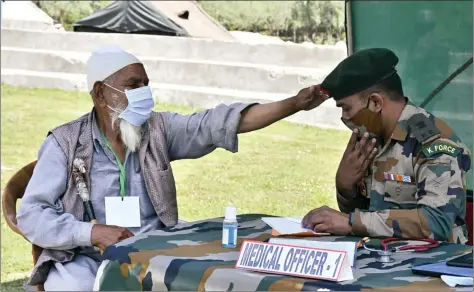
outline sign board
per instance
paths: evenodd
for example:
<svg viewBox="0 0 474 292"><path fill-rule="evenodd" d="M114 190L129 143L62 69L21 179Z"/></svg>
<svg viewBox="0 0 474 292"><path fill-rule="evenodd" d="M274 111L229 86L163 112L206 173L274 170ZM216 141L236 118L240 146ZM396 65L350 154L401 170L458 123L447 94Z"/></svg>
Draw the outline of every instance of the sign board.
<svg viewBox="0 0 474 292"><path fill-rule="evenodd" d="M333 281L343 281L353 279L352 270L347 260L347 252L344 251L316 248L252 241L244 241L241 248L235 267L241 269L276 274Z"/></svg>
<svg viewBox="0 0 474 292"><path fill-rule="evenodd" d="M342 251L346 251L346 258L349 265L353 268L355 267L357 255L357 242L351 242L345 241L341 242L329 241L324 241L320 238L317 240L310 240L287 238L272 238L268 241L271 243L290 245L301 247L306 247L320 249L325 249Z"/></svg>

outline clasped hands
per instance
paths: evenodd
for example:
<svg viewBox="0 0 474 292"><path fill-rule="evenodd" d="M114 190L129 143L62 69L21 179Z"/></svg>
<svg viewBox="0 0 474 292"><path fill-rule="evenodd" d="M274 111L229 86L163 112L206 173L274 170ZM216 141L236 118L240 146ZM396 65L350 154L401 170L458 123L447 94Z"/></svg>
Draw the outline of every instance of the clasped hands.
<svg viewBox="0 0 474 292"><path fill-rule="evenodd" d="M373 160L377 151L375 138L368 142L368 133L364 134L360 141L357 141L358 131L356 128L352 134L342 158L336 176L336 187L341 195L345 194L353 199L357 191L357 184L362 180L367 169ZM352 231L352 227L349 223L349 214L343 213L335 210L327 206L314 209L305 215L302 221L302 227L321 233L330 233L336 235L349 235Z"/></svg>

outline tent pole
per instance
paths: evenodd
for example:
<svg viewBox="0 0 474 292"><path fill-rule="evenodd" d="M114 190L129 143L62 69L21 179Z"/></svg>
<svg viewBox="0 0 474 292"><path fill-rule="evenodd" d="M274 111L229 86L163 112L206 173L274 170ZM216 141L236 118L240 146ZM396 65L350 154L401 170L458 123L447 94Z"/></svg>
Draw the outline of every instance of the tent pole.
<svg viewBox="0 0 474 292"><path fill-rule="evenodd" d="M352 55L354 51L353 38L352 24L351 9L351 4L350 0L346 0L345 7L345 26L346 34L347 48L347 52L348 56Z"/></svg>

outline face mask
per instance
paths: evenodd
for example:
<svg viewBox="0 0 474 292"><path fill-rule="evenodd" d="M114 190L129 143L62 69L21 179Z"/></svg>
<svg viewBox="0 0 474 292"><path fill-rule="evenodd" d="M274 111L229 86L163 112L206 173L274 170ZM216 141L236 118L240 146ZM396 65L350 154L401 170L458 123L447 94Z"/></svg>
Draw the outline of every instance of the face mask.
<svg viewBox="0 0 474 292"><path fill-rule="evenodd" d="M149 86L142 87L131 90L121 91L109 85L104 83L107 86L115 90L125 94L128 100L128 105L126 109L121 112L119 112L107 105L110 109L118 113L120 118L125 120L131 124L136 126L140 126L148 120L151 115L153 107L155 105L151 90Z"/></svg>
<svg viewBox="0 0 474 292"><path fill-rule="evenodd" d="M366 107L357 112L354 116L347 120L341 118L342 122L350 129L353 130L357 128L359 132L359 138L361 138L366 131L369 135L369 139L373 138L377 138L381 136L382 132L382 123L381 114L373 112L368 109L369 101Z"/></svg>

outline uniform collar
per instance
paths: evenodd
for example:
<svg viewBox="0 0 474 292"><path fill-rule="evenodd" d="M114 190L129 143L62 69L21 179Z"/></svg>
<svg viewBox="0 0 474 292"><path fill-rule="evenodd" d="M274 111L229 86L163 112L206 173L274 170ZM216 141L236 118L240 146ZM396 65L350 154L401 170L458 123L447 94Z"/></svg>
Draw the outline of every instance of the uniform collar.
<svg viewBox="0 0 474 292"><path fill-rule="evenodd" d="M407 136L409 132L409 128L407 122L408 119L415 114L419 112L419 108L414 104L407 98L405 98L406 100L406 104L398 120L393 132L392 133L391 139L399 141L405 141Z"/></svg>

